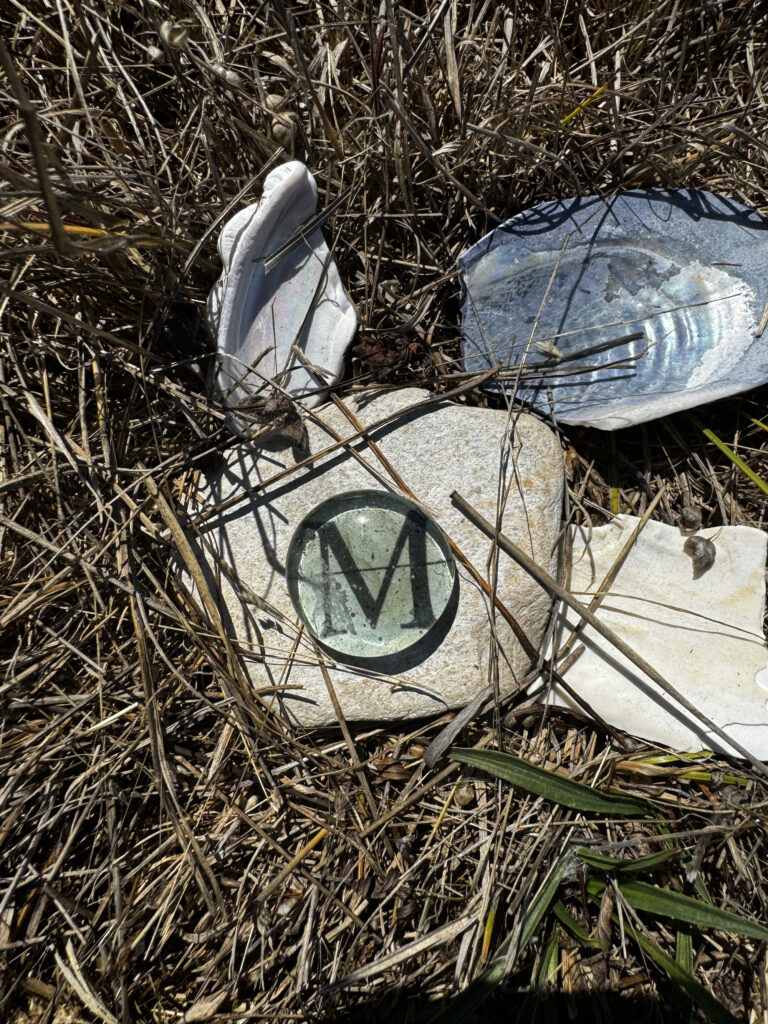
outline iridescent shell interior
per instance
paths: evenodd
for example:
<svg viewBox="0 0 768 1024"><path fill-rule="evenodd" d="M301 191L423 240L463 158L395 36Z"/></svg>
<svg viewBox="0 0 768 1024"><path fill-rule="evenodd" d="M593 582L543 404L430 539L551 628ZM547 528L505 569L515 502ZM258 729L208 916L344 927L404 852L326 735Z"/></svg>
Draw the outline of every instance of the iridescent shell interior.
<svg viewBox="0 0 768 1024"><path fill-rule="evenodd" d="M763 284L768 278L768 222L728 199L699 191L671 192L647 191L545 204L522 213L481 240L459 259L463 289L463 355L465 370L480 371L497 364L513 369L506 383L523 400L556 415L560 421L612 429L647 420L748 389L768 380L768 347L756 334L767 296Z"/></svg>

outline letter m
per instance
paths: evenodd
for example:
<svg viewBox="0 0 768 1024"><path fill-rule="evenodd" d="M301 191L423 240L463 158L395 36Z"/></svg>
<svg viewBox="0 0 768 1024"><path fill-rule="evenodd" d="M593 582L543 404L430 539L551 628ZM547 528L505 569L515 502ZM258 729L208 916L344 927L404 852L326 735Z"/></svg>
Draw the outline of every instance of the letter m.
<svg viewBox="0 0 768 1024"><path fill-rule="evenodd" d="M332 598L333 581L329 557L332 553L351 591L369 623L374 628L377 624L405 545L408 544L408 559L413 613L411 621L403 622L401 627L428 629L435 621L429 589L426 543L425 519L418 511L412 510L408 514L389 557L378 593L374 595L337 527L332 523L325 523L318 532L323 569L323 587L326 609L323 635L327 636L342 631L334 627L332 612L335 603Z"/></svg>

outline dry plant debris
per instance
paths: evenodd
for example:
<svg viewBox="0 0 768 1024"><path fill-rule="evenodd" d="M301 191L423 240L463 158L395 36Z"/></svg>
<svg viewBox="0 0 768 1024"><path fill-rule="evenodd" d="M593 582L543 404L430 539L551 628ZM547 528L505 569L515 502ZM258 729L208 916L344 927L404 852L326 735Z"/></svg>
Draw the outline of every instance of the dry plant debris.
<svg viewBox="0 0 768 1024"><path fill-rule="evenodd" d="M233 440L210 388L210 351L199 317L218 268L214 239L225 216L255 197L268 170L289 157L304 159L318 179L323 207L342 197L325 230L362 322L344 387L417 383L441 392L459 386L456 256L495 224L543 199L637 186L708 188L768 213L766 105L768 9L749 0L645 0L502 4L464 0L214 2L210 0L7 0L0 13L2 117L0 339L0 1017L12 1021L217 1021L422 1020L461 1009L461 993L519 937L534 898L570 843L608 852L659 853L650 818L578 812L449 760L423 756L448 719L394 731L378 726L325 736L289 732L250 691L215 609L185 595L167 568L185 533L184 492ZM684 759L640 745L631 751L588 721L547 713L520 695L465 716L458 743L507 751L584 783L644 801L669 823L686 867L661 865L656 882L691 895L703 886L716 907L765 921L767 787L757 772L713 758ZM531 1019L614 1020L629 1009L640 1020L689 1019L691 1010L631 930L692 970L699 985L738 1021L768 1020L765 943L725 932L678 929L660 916L628 913L610 882L596 907L594 868L562 877L559 918L549 914L518 957L501 963L501 986L476 1015L505 1021L525 1003ZM675 524L684 507L700 507L704 522L764 525L768 443L763 391L610 437L574 429L562 434L569 481L568 515L596 523L622 509L641 515L663 490L653 516ZM489 401L472 385L460 400Z"/></svg>

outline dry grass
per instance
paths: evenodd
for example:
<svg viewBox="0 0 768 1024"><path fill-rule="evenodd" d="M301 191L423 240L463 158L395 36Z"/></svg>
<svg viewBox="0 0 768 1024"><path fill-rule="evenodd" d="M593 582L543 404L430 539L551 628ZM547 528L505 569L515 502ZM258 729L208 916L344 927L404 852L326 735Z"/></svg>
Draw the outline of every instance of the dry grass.
<svg viewBox="0 0 768 1024"><path fill-rule="evenodd" d="M352 381L424 382L441 391L456 385L459 321L455 257L496 223L538 200L638 185L709 187L768 212L765 97L768 13L761 3L675 0L559 4L427 3L273 2L5 0L0 26L9 53L2 71L0 441L0 617L3 669L0 685L0 1017L61 1022L79 1005L86 1020L427 1020L471 980L504 935L513 930L567 840L575 836L652 852L648 826L590 819L467 772L444 760L428 770L420 756L447 721L416 723L410 733L377 727L355 733L356 767L343 738L289 733L242 684L235 653L205 610L185 602L168 570L168 513L183 517L182 481L232 443L206 385L200 312L218 269L215 241L222 218L242 201L257 199L265 174L289 154L305 160L317 178L323 205L344 197L326 230L362 322L348 375ZM712 758L698 778L685 777L685 764L649 767L590 723L540 711L518 699L480 712L459 737L465 747L482 740L601 786L609 782L648 799L670 819L717 905L766 919L764 781ZM602 522L616 503L640 514L664 485L655 516L671 523L684 503L701 502L706 522L764 525L765 497L684 416L624 432L613 453L599 433L572 429L563 435L574 514ZM577 878L568 890L571 909L604 940L605 953L562 940L557 983L541 1012L608 1021L629 1011L646 1020L672 1020L672 997L662 975L582 900ZM694 933L697 978L742 1020L768 1021L765 950L754 941ZM768 434L748 418L761 416L766 390L706 409L706 422L761 475L768 475ZM536 968L543 932L482 1016L507 1020ZM674 953L674 931L649 921L656 942ZM666 884L686 886L684 875L670 868Z"/></svg>

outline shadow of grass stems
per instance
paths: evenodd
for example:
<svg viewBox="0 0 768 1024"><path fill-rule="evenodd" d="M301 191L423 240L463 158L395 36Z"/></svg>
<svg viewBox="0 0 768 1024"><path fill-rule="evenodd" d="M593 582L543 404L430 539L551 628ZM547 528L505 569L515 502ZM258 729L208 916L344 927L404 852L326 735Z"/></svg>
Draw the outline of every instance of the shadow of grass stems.
<svg viewBox="0 0 768 1024"><path fill-rule="evenodd" d="M691 878L698 898L639 879L678 862L681 876L685 876L686 854L670 839L662 840L663 848L657 852L639 857L614 857L578 844L569 844L551 868L545 880L513 930L503 940L485 967L458 996L434 1018L432 1024L459 1024L472 1018L481 1005L506 979L546 918L549 922L545 942L535 967L529 991L522 994L514 1020L535 1021L539 1002L546 998L557 978L561 945L566 935L582 949L602 949L607 956L611 925L619 928L623 942L630 941L647 960L653 961L678 989L680 1020L688 1020L694 1005L716 1024L738 1024L737 1019L715 996L696 979L691 929L712 929L761 941L768 939L768 929L758 921L715 907L698 872ZM582 813L629 817L655 817L660 837L672 829L646 802L624 794L602 791L564 777L505 752L454 748L450 758L492 775L530 793ZM578 878L583 879L582 896L599 910L595 934L590 934L558 895L562 884ZM668 954L650 937L654 929L639 915L649 916L656 923L672 923L676 928L674 957Z"/></svg>

